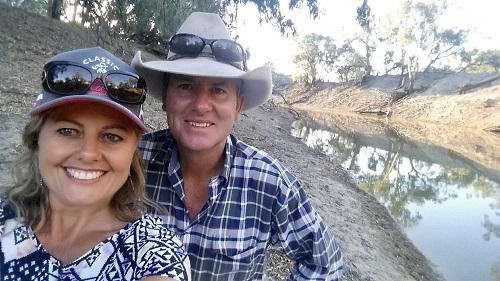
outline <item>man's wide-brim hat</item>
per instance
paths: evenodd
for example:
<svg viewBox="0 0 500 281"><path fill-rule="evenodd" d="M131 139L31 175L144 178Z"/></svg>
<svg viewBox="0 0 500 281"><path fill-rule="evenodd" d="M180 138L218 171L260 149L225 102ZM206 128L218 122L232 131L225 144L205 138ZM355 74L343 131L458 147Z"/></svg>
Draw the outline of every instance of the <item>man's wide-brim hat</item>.
<svg viewBox="0 0 500 281"><path fill-rule="evenodd" d="M161 100L165 82L165 73L181 74L183 75L222 78L233 78L243 80L241 91L244 97L244 102L242 110L247 110L259 106L268 100L272 92L272 78L270 66L262 66L250 71L245 71L238 68L230 64L218 61L213 56L183 57L173 59L176 54L170 51L167 56L167 60L143 62L141 58L141 52L138 51L132 61L132 65L146 81L148 88L148 94L156 99ZM224 23L218 15L210 13L194 12L186 19L177 32L177 34L185 33L192 34L208 39L225 39L232 40ZM211 52L209 46L205 46L204 52Z"/></svg>

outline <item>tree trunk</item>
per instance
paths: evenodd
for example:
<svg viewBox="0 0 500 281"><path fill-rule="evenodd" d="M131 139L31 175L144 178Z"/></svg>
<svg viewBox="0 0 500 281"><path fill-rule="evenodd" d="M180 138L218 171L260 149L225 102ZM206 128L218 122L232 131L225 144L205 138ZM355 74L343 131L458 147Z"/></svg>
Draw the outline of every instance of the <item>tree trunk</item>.
<svg viewBox="0 0 500 281"><path fill-rule="evenodd" d="M72 22L76 22L76 20L77 10L80 2L81 1L77 0L74 3L74 7L72 19Z"/></svg>
<svg viewBox="0 0 500 281"><path fill-rule="evenodd" d="M396 89L399 89L403 87L405 83L405 74L406 56L406 51L403 49L405 48L401 48L402 57L400 61L401 69L400 76L398 85Z"/></svg>
<svg viewBox="0 0 500 281"><path fill-rule="evenodd" d="M49 3L52 2L52 4L49 16L54 19L60 20L62 13L63 0L49 0Z"/></svg>

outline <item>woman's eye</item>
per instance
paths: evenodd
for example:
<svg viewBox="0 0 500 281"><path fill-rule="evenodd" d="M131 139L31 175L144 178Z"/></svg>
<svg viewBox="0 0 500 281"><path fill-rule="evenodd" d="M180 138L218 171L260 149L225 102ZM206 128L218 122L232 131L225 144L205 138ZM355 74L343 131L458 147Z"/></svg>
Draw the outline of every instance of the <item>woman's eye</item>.
<svg viewBox="0 0 500 281"><path fill-rule="evenodd" d="M78 135L78 131L76 129L68 128L61 128L57 130L58 133L64 136L74 136Z"/></svg>
<svg viewBox="0 0 500 281"><path fill-rule="evenodd" d="M119 142L123 140L123 138L121 136L114 134L109 133L104 135L104 139L110 142Z"/></svg>

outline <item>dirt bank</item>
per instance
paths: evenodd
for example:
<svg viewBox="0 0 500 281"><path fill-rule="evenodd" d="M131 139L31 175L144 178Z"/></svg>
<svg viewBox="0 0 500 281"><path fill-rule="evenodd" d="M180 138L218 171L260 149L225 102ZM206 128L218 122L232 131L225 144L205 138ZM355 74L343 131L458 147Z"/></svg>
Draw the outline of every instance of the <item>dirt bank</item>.
<svg viewBox="0 0 500 281"><path fill-rule="evenodd" d="M300 180L318 211L325 220L339 241L345 257L345 271L344 280L442 280L441 276L409 240L384 207L379 204L375 198L352 183L348 174L337 164L331 161L324 155L309 148L299 140L290 135L291 124L296 118L295 112L284 106L277 105L279 96L260 107L243 113L234 130L235 134L253 145L263 149L281 159ZM140 47L129 43L111 39L97 40L92 32L73 25L51 20L0 4L0 78L0 101L2 105L0 111L2 135L0 139L0 183L7 181L6 170L12 160L19 152L19 133L27 118L26 114L33 104L40 79L40 69L48 58L60 52L72 49L100 45L121 57L128 62ZM284 280L289 267L289 263L276 248L268 257L266 272L270 280ZM165 116L158 103L148 99L145 113L148 126L152 129L165 127ZM343 105L345 112L351 112L364 104L379 106L373 98L378 97L383 100L384 95L374 96L371 100L363 95L354 96L353 92L350 102ZM354 88L345 88L345 92L358 91ZM347 100L350 95L343 96L338 100Z"/></svg>

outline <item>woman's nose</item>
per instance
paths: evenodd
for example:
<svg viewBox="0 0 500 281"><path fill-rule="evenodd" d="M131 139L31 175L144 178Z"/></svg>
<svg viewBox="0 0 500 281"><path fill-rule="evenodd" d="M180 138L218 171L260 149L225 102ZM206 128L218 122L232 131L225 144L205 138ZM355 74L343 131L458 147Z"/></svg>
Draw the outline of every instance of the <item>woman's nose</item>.
<svg viewBox="0 0 500 281"><path fill-rule="evenodd" d="M100 143L99 139L95 137L85 136L81 138L81 146L79 152L80 158L85 161L95 161L100 159L102 155L100 148Z"/></svg>

